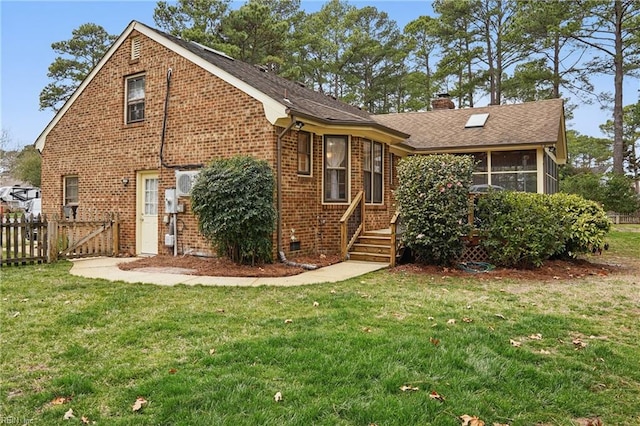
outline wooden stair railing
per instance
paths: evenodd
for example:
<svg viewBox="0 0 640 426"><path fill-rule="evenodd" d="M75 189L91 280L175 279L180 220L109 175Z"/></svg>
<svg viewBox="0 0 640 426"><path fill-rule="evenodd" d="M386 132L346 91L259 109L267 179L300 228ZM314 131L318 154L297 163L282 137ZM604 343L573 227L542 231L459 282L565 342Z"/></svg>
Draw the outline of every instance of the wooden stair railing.
<svg viewBox="0 0 640 426"><path fill-rule="evenodd" d="M357 239L365 230L364 220L365 216L365 211L364 192L360 191L356 196L340 220L341 240L341 255L343 260L346 260L348 255L349 250L353 245Z"/></svg>

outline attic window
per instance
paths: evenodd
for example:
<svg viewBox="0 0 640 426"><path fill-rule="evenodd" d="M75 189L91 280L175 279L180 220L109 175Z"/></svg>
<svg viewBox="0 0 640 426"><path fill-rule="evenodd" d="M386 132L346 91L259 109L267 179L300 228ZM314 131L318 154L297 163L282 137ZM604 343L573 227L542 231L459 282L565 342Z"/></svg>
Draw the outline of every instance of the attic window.
<svg viewBox="0 0 640 426"><path fill-rule="evenodd" d="M489 113L486 113L482 114L474 114L470 116L465 126L465 128L467 128L484 127L489 115Z"/></svg>
<svg viewBox="0 0 640 426"><path fill-rule="evenodd" d="M141 42L140 37L135 37L131 39L131 60L135 60L140 58L141 48Z"/></svg>

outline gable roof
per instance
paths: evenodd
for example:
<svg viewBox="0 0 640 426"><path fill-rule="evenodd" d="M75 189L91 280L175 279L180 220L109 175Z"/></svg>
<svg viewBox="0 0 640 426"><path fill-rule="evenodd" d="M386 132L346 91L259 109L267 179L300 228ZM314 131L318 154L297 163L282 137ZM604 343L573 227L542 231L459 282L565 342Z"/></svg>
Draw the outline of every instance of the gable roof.
<svg viewBox="0 0 640 426"><path fill-rule="evenodd" d="M560 163L566 161L566 142L563 99L546 100L519 104L497 105L477 108L455 109L445 109L422 112L416 112L376 115L375 119L380 123L412 135L402 145L410 152L424 152L454 149L471 149L492 147L497 148L516 145L531 145L556 146L556 156ZM471 115L489 114L483 126L466 127Z"/></svg>
<svg viewBox="0 0 640 426"><path fill-rule="evenodd" d="M133 31L137 31L203 68L259 101L263 104L266 118L274 125L279 120L289 120L290 115L301 118L306 118L325 125L332 125L362 127L387 134L397 141L409 136L400 130L391 128L373 118L372 114L310 89L303 85L278 76L261 68L230 57L222 53L193 42L186 41L148 26L136 21L132 21L109 49L103 57L58 112L36 140L35 145L38 150L43 150L47 135L104 65L124 42Z"/></svg>

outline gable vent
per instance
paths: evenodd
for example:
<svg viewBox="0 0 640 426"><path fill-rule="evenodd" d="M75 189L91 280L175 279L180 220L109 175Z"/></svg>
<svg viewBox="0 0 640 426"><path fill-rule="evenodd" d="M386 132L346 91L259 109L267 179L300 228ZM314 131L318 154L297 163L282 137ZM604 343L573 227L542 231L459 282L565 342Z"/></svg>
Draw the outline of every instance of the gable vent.
<svg viewBox="0 0 640 426"><path fill-rule="evenodd" d="M133 60L138 59L140 58L141 48L141 42L140 37L135 37L131 39L131 59Z"/></svg>
<svg viewBox="0 0 640 426"><path fill-rule="evenodd" d="M181 197L189 196L194 183L198 175L199 171L176 171L176 196Z"/></svg>

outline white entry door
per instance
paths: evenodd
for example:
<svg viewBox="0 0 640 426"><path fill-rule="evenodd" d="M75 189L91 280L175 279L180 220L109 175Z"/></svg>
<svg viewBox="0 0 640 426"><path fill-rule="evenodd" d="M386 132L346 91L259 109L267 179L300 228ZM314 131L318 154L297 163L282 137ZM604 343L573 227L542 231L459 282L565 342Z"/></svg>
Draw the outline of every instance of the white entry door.
<svg viewBox="0 0 640 426"><path fill-rule="evenodd" d="M158 253L158 206L159 202L158 185L159 181L157 172L140 172L138 182L139 182L137 194L137 248L138 254L147 255L154 255Z"/></svg>

